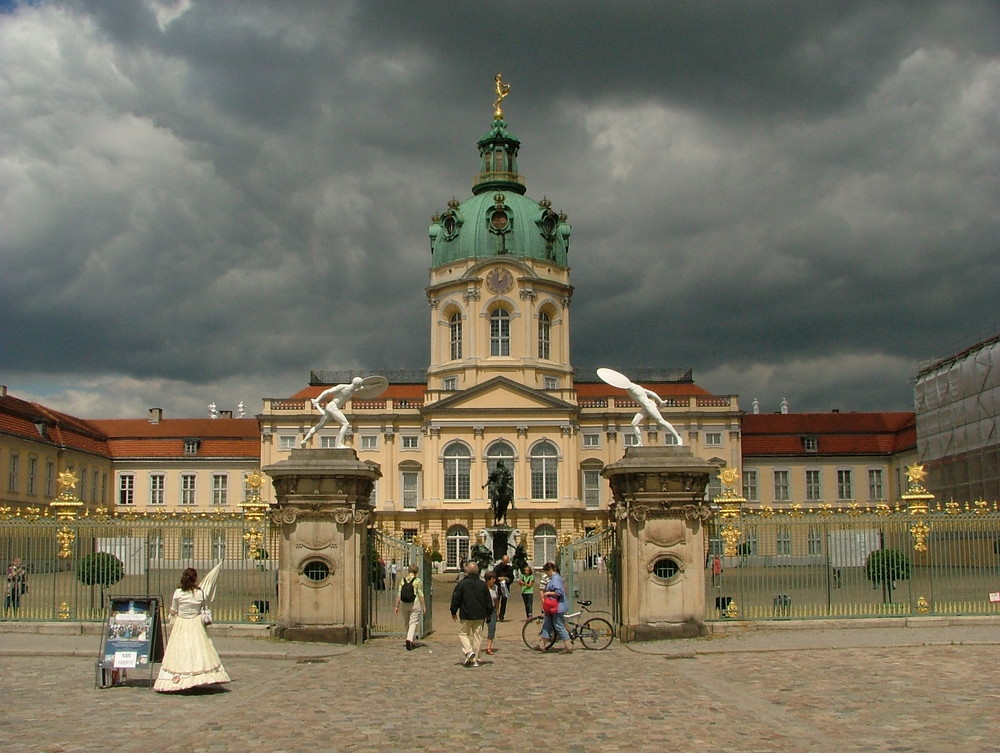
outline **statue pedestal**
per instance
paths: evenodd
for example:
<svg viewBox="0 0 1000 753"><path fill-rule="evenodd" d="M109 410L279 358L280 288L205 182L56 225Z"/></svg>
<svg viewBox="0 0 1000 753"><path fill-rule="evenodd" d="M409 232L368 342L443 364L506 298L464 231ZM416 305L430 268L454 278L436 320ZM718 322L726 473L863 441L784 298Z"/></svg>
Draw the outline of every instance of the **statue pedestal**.
<svg viewBox="0 0 1000 753"><path fill-rule="evenodd" d="M696 637L705 633L705 548L702 522L712 517L712 511L703 499L710 475L717 470L716 466L694 456L689 447L628 447L624 458L605 467L601 474L609 479L614 500L610 506L621 550L621 639L626 642L681 637Z"/></svg>
<svg viewBox="0 0 1000 753"><path fill-rule="evenodd" d="M368 544L368 531L374 512L370 499L374 482L382 475L377 464L360 462L353 449L294 449L288 458L262 469L272 478L277 498L271 518L280 528L278 587L279 612L275 635L283 639L360 644L367 636L368 592L364 563Z"/></svg>
<svg viewBox="0 0 1000 753"><path fill-rule="evenodd" d="M505 555L513 557L516 545L512 540L513 528L505 525L488 526L485 530L487 538L484 545L491 550L495 561L499 560Z"/></svg>

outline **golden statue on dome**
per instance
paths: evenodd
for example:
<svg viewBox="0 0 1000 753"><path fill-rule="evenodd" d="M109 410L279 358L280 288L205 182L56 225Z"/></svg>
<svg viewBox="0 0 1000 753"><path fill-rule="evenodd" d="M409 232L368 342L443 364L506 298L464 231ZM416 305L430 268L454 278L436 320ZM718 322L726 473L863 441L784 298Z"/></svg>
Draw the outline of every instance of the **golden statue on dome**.
<svg viewBox="0 0 1000 753"><path fill-rule="evenodd" d="M510 88L510 84L502 82L502 74L498 73L495 78L495 85L497 98L494 102L494 120L503 120L502 100L509 95Z"/></svg>

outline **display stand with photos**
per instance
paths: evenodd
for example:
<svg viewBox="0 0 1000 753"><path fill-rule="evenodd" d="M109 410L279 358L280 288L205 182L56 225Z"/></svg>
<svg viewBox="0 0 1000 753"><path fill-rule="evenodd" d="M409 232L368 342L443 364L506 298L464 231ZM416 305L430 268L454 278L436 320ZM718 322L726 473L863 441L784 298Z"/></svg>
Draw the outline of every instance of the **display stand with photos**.
<svg viewBox="0 0 1000 753"><path fill-rule="evenodd" d="M131 670L135 676L144 673L148 676L149 687L153 685L153 665L162 661L164 650L164 635L161 611L161 597L156 595L110 597L108 615L102 635L101 649L96 668L96 686L102 688L124 685Z"/></svg>

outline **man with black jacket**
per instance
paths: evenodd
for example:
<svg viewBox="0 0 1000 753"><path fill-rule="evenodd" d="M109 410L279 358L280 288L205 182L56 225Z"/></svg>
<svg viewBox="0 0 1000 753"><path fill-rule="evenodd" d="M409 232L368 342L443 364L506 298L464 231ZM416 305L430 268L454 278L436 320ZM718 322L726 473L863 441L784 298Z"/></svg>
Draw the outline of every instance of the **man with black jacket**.
<svg viewBox="0 0 1000 753"><path fill-rule="evenodd" d="M481 647L484 621L490 617L493 611L493 604L487 584L479 578L479 568L473 561L466 565L465 576L456 586L452 594L450 610L453 620L461 619L459 636L464 655L464 666L479 666L478 659Z"/></svg>

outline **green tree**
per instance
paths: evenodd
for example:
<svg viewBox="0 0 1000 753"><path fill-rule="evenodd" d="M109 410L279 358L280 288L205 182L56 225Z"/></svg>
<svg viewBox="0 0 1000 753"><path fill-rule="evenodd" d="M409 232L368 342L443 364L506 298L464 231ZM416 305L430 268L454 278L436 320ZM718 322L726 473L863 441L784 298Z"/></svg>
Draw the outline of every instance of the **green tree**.
<svg viewBox="0 0 1000 753"><path fill-rule="evenodd" d="M97 552L85 556L78 563L76 573L78 580L85 585L92 586L100 586L101 602L101 608L103 608L105 590L120 581L124 574L124 565L116 556L106 552ZM93 590L91 596L91 607L93 607Z"/></svg>
<svg viewBox="0 0 1000 753"><path fill-rule="evenodd" d="M909 579L912 567L909 559L905 553L894 549L882 549L871 552L866 560L865 567L866 576L875 586L882 585L885 599L891 602L891 590L897 581Z"/></svg>

